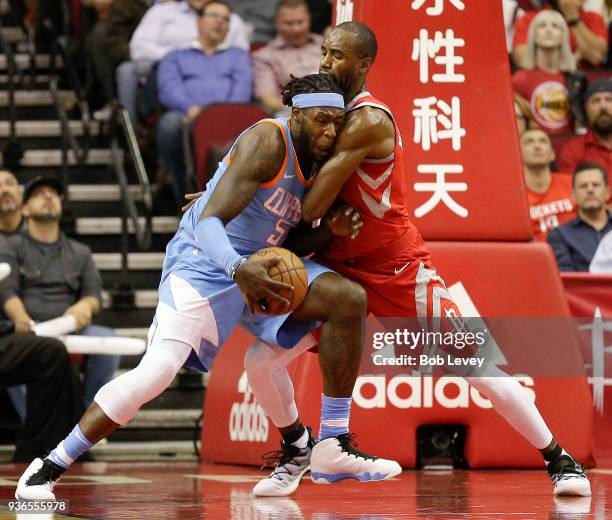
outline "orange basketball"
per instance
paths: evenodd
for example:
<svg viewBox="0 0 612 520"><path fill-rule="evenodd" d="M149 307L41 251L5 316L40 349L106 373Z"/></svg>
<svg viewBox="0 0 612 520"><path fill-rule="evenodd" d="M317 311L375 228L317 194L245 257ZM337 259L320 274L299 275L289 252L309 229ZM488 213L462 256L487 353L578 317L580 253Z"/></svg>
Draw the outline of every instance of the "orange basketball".
<svg viewBox="0 0 612 520"><path fill-rule="evenodd" d="M308 287L308 276L306 268L304 264L298 256L286 249L278 247L270 247L258 251L252 256L258 256L262 257L271 256L277 256L281 257L281 261L277 264L269 268L268 273L271 278L275 280L290 284L294 287L293 291L287 289L279 291L279 294L285 298L290 302L289 306L283 305L281 301L271 300L265 302L266 310L261 312L268 315L281 315L292 311L301 305L306 295Z"/></svg>

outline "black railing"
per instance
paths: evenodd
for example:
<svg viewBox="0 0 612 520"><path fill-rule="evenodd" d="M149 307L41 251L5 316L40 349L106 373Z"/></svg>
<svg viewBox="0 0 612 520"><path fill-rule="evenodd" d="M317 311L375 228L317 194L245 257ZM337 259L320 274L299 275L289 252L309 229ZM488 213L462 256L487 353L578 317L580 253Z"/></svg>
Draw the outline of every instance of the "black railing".
<svg viewBox="0 0 612 520"><path fill-rule="evenodd" d="M23 156L23 150L17 139L16 124L17 118L16 95L16 80L21 87L25 82L21 71L17 63L11 44L7 42L4 36L3 26L0 20L0 49L6 60L7 78L9 134L7 142L3 149L3 160L6 167L13 169L17 168Z"/></svg>
<svg viewBox="0 0 612 520"><path fill-rule="evenodd" d="M113 113L110 125L111 156L118 183L121 191L122 207L122 232L121 247L122 263L121 268L124 288L129 287L128 257L129 247L129 223L133 228L138 249L145 250L150 247L152 238L153 195L136 137L127 110L114 101L113 106ZM133 194L130 190L124 166L124 151L120 144L122 139L125 143L126 151L129 155L129 161L133 165L138 182L140 198L142 198L143 214L140 215Z"/></svg>
<svg viewBox="0 0 612 520"><path fill-rule="evenodd" d="M19 71L22 89L34 88L36 80L37 74L36 52L34 42L34 33L26 23L26 14L24 8L24 4L18 0L9 0L10 9L13 23L22 31L25 36L24 44L26 53L29 59L29 80L26 82L24 74Z"/></svg>
<svg viewBox="0 0 612 520"><path fill-rule="evenodd" d="M91 129L91 115L85 92L82 86L77 73L68 56L67 38L59 37L52 46L50 58L50 90L60 123L62 136L62 174L64 185L69 186L68 170L70 153L71 151L78 166L86 165L90 147ZM66 100L62 99L59 86L61 82L59 63L60 58L63 63L64 76L76 98L76 104L75 108L80 114L82 129L82 141L77 140L70 127L70 122L65 104Z"/></svg>

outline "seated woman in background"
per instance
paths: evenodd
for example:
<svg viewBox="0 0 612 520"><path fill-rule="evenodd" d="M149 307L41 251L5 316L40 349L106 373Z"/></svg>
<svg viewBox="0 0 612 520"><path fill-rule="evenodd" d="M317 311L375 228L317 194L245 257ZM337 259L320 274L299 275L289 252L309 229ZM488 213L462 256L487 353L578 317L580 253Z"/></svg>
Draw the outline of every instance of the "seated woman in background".
<svg viewBox="0 0 612 520"><path fill-rule="evenodd" d="M580 80L577 85L574 74L576 70L576 60L570 48L568 27L562 15L554 10L544 10L537 14L530 25L528 34L527 53L525 59L526 68L515 72L512 77L514 91L528 101L535 120L540 127L549 134L567 133L585 127L579 110L571 111L574 101L578 107L581 103L581 92L584 86Z"/></svg>

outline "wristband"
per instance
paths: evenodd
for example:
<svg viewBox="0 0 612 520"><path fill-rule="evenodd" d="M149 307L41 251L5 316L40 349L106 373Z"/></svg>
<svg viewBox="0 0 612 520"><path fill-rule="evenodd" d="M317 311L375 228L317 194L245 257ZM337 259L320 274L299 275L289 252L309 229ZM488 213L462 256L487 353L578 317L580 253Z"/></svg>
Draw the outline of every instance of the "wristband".
<svg viewBox="0 0 612 520"><path fill-rule="evenodd" d="M571 20L569 20L567 22L568 26L573 27L575 27L579 23L581 22L581 18L579 17Z"/></svg>
<svg viewBox="0 0 612 520"><path fill-rule="evenodd" d="M242 266L243 265L248 261L248 257L240 257L237 261L232 264L228 272L229 277L233 280L234 280L237 273Z"/></svg>

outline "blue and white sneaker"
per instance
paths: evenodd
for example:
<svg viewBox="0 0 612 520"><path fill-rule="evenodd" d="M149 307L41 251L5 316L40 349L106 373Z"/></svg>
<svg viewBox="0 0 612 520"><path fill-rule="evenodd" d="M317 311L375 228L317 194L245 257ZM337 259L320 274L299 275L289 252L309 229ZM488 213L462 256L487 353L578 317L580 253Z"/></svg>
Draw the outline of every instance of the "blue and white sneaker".
<svg viewBox="0 0 612 520"><path fill-rule="evenodd" d="M361 481L377 481L389 479L401 473L401 466L395 461L379 458L362 452L356 449L357 447L354 434L348 433L320 440L313 448L310 461L311 465L311 479L317 483L332 483L347 479L353 479Z"/></svg>
<svg viewBox="0 0 612 520"><path fill-rule="evenodd" d="M268 453L263 456L267 466L274 466L273 471L265 478L259 481L253 489L253 495L259 497L276 497L287 496L295 492L300 483L302 476L307 472L310 467L310 459L313 447L315 442L312 436L310 427L307 428L309 438L306 447L302 449L290 444L288 445L281 441L281 450Z"/></svg>

